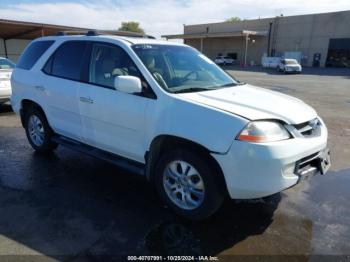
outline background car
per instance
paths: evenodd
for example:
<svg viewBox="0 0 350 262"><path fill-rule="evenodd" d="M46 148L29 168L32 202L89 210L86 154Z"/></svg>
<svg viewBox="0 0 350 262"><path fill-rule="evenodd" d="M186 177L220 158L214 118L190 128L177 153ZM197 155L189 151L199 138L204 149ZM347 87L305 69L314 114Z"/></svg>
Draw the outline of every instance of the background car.
<svg viewBox="0 0 350 262"><path fill-rule="evenodd" d="M0 104L2 104L10 100L11 92L11 85L10 80L15 64L8 59L0 57Z"/></svg>
<svg viewBox="0 0 350 262"><path fill-rule="evenodd" d="M226 56L219 56L215 58L214 62L219 65L225 65L229 64L231 65L233 64L235 60L230 57Z"/></svg>
<svg viewBox="0 0 350 262"><path fill-rule="evenodd" d="M302 67L296 59L282 59L278 66L277 65L277 69L279 72L288 73L301 73L302 71Z"/></svg>

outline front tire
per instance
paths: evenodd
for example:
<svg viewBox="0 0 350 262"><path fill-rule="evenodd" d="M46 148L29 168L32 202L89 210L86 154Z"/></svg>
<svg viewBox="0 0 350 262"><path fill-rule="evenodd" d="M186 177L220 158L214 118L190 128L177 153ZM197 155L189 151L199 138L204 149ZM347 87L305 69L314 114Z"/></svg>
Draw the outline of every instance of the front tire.
<svg viewBox="0 0 350 262"><path fill-rule="evenodd" d="M165 203L179 215L192 220L197 220L204 219L215 213L222 204L225 196L224 191L219 180L220 173L213 167L205 154L199 153L191 150L174 150L165 153L159 160L156 166L155 173L155 182L157 191Z"/></svg>
<svg viewBox="0 0 350 262"><path fill-rule="evenodd" d="M29 108L25 115L25 129L28 140L33 149L39 153L46 154L51 152L57 148L58 144L52 141L53 132L48 123L44 114L39 110L35 108Z"/></svg>

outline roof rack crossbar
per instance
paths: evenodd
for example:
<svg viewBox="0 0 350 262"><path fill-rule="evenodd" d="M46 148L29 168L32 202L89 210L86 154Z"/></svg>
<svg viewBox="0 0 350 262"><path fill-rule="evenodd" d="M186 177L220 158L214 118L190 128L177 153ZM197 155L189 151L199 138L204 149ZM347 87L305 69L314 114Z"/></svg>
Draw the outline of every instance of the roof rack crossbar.
<svg viewBox="0 0 350 262"><path fill-rule="evenodd" d="M92 30L73 30L61 31L56 34L57 36L74 35L84 35L89 36L108 35L122 36L129 37L135 37L146 38L155 39L155 37L148 35L140 33L135 32L111 30L96 30L90 29Z"/></svg>

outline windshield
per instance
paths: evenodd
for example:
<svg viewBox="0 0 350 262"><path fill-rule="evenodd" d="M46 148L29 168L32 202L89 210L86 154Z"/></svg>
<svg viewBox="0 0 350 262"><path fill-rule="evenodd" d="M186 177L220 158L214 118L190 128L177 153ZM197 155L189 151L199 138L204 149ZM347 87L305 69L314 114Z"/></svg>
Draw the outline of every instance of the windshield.
<svg viewBox="0 0 350 262"><path fill-rule="evenodd" d="M192 48L184 46L164 45L140 44L131 46L149 71L162 88L169 92L175 93L188 92L196 92L217 89L237 85L239 83L221 69L212 61L199 52Z"/></svg>
<svg viewBox="0 0 350 262"><path fill-rule="evenodd" d="M290 60L285 60L285 64L291 65L294 64L298 64L298 62L297 61L293 59L294 60L288 59Z"/></svg>
<svg viewBox="0 0 350 262"><path fill-rule="evenodd" d="M13 69L15 66L15 64L10 61L11 60L5 59L0 59L0 69Z"/></svg>

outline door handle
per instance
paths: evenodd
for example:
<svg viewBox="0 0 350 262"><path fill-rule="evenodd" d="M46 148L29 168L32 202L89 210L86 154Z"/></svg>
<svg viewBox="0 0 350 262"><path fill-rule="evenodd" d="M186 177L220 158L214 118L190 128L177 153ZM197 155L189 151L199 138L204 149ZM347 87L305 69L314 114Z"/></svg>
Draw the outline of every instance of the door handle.
<svg viewBox="0 0 350 262"><path fill-rule="evenodd" d="M36 86L35 85L35 89L39 91L45 91L45 87L43 86L38 86L40 85Z"/></svg>
<svg viewBox="0 0 350 262"><path fill-rule="evenodd" d="M94 101L89 97L80 97L80 101L86 103L92 104Z"/></svg>

